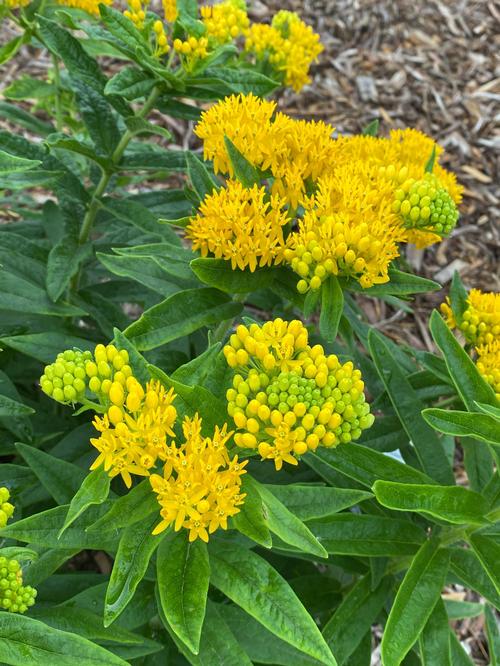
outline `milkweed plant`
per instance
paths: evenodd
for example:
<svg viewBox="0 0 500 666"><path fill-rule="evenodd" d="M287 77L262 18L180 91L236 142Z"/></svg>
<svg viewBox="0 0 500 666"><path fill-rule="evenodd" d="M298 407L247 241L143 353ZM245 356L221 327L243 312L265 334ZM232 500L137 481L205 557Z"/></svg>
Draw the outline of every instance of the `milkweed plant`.
<svg viewBox="0 0 500 666"><path fill-rule="evenodd" d="M278 11L267 24L251 21L244 0L199 5L195 0L130 0L121 6L108 0L2 0L0 18L15 30L0 50L3 67L23 48L50 65L38 79L25 72L3 86L0 114L10 129L0 130L0 348L0 663L27 666L201 665L368 666L378 636L383 666L460 666L473 663L449 621L483 615L491 665L500 661L499 634L494 614L500 599L500 475L500 294L465 289L457 275L429 321L435 352L411 348L369 325L359 300L378 299L411 314L413 296L440 290L440 284L408 272L406 245L424 248L448 238L458 220L463 188L444 164L442 147L413 127L379 134L376 120L357 136L340 135L328 123L290 117L268 96L288 87L297 93L311 81L310 68L323 50L319 36L295 12Z"/></svg>

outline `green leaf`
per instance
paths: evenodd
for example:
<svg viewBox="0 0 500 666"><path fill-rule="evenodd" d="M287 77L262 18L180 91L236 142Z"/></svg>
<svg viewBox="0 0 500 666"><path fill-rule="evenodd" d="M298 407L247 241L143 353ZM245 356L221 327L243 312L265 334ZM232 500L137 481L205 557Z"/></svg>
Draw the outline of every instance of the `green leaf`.
<svg viewBox="0 0 500 666"><path fill-rule="evenodd" d="M345 446L340 446L334 449L327 449L319 448L314 455L308 455L304 458L308 465L314 469L315 456L343 474L370 488L378 479L387 480L392 480L404 483L413 483L432 484L433 480L421 472L382 453L351 442Z"/></svg>
<svg viewBox="0 0 500 666"><path fill-rule="evenodd" d="M449 620L443 600L439 599L435 606L420 635L419 640L419 644L422 666L434 666L438 664L441 666L453 666L451 654Z"/></svg>
<svg viewBox="0 0 500 666"><path fill-rule="evenodd" d="M158 593L164 615L173 631L193 653L198 654L206 607L210 575L210 567L206 544L199 539L193 542L189 542L186 529L165 537L159 548L157 558Z"/></svg>
<svg viewBox="0 0 500 666"><path fill-rule="evenodd" d="M190 264L192 270L197 277L205 284L230 294L237 294L253 292L270 286L273 281L274 272L272 268L268 267L258 268L252 272L248 269L244 270L236 269L232 270L230 262L223 259L205 258L195 258Z"/></svg>
<svg viewBox="0 0 500 666"><path fill-rule="evenodd" d="M416 453L424 471L430 476L442 484L451 485L455 483L454 475L441 441L436 435L433 429L422 419L421 412L424 406L401 369L400 365L392 355L382 336L372 329L368 337L368 346L378 373L387 391L394 409L413 444Z"/></svg>
<svg viewBox="0 0 500 666"><path fill-rule="evenodd" d="M52 247L48 257L46 284L47 292L52 300L56 302L65 291L69 284L71 279L79 269L82 262L90 256L91 252L91 244L80 245L77 239L72 235L65 235L61 240Z"/></svg>
<svg viewBox="0 0 500 666"><path fill-rule="evenodd" d="M457 391L469 411L475 411L475 405L476 401L487 404L496 405L496 398L493 389L481 376L474 363L458 342L438 312L434 311L431 316L430 323L430 329L435 342L442 353L449 373L453 381Z"/></svg>
<svg viewBox="0 0 500 666"><path fill-rule="evenodd" d="M23 573L24 584L28 585L37 586L48 579L64 564L78 553L80 549L50 549L46 550L40 555L36 561L32 561L27 569Z"/></svg>
<svg viewBox="0 0 500 666"><path fill-rule="evenodd" d="M498 420L500 420L500 408L490 405L482 403L476 401L476 406L483 412L489 415Z"/></svg>
<svg viewBox="0 0 500 666"><path fill-rule="evenodd" d="M155 85L155 79L150 77L148 74L132 66L126 66L119 70L107 83L104 89L105 95L119 95L130 101L147 96L151 91Z"/></svg>
<svg viewBox="0 0 500 666"><path fill-rule="evenodd" d="M375 137L378 135L379 127L379 119L375 118L366 126L363 128L362 133L365 136L370 136Z"/></svg>
<svg viewBox="0 0 500 666"><path fill-rule="evenodd" d="M490 666L498 666L500 663L500 633L498 623L498 621L494 612L488 605L485 609L486 627L486 631L488 642L490 661Z"/></svg>
<svg viewBox="0 0 500 666"><path fill-rule="evenodd" d="M76 549L115 550L118 534L117 530L111 529L105 533L86 533L86 528L104 514L109 508L109 503L104 503L103 505L91 507L79 518L59 537L59 533L67 514L68 505L62 505L25 518L9 525L0 530L3 537L15 539L24 542L57 549Z"/></svg>
<svg viewBox="0 0 500 666"><path fill-rule="evenodd" d="M91 532L96 531L105 531L109 529L118 529L132 525L138 522L143 521L153 513L158 513L158 503L155 495L152 491L149 479L145 479L136 486L129 490L126 494L111 502L109 510L93 524L88 527L87 531Z"/></svg>
<svg viewBox="0 0 500 666"><path fill-rule="evenodd" d="M56 91L56 86L42 79L34 78L27 75L22 75L21 77L2 90L4 96L9 99L20 100L34 100L45 99L54 95Z"/></svg>
<svg viewBox="0 0 500 666"><path fill-rule="evenodd" d="M15 37L9 41L0 48L0 65L1 65L9 61L17 52L25 42L26 37L24 34Z"/></svg>
<svg viewBox="0 0 500 666"><path fill-rule="evenodd" d="M285 485L275 485L267 484L263 486L272 493L290 511L296 515L302 520L307 521L312 519L323 518L359 503L374 496L370 492L363 491L301 484Z"/></svg>
<svg viewBox="0 0 500 666"><path fill-rule="evenodd" d="M133 116L125 119L126 128L134 135L151 134L160 136L164 139L169 140L173 137L170 131L163 127L138 116Z"/></svg>
<svg viewBox="0 0 500 666"><path fill-rule="evenodd" d="M99 261L112 273L121 277L129 278L149 288L158 293L163 297L174 294L178 291L179 287L176 283L176 279L162 267L154 257L126 255L120 256L109 255L98 252L96 255Z"/></svg>
<svg viewBox="0 0 500 666"><path fill-rule="evenodd" d="M372 591L370 574L360 578L357 582L349 591L323 629L323 635L340 665L344 664L356 649L372 626L376 621L391 590L391 579L383 579L376 588Z"/></svg>
<svg viewBox="0 0 500 666"><path fill-rule="evenodd" d="M422 415L427 422L435 429L446 434L461 437L468 436L500 446L500 422L493 417L486 414L463 412L465 411L445 410L436 408L424 409Z"/></svg>
<svg viewBox="0 0 500 666"><path fill-rule="evenodd" d="M0 309L8 310L16 312L67 317L83 316L85 312L79 308L65 303L53 303L48 297L46 291L37 287L30 282L18 276L2 271L0 274Z"/></svg>
<svg viewBox="0 0 500 666"><path fill-rule="evenodd" d="M336 277L330 275L327 280L323 283L321 290L321 308L319 324L320 335L328 342L333 342L336 338L341 317L343 312L344 302L343 292Z"/></svg>
<svg viewBox="0 0 500 666"><path fill-rule="evenodd" d="M39 666L47 662L47 655L50 655L50 666L74 666L75 662L91 666L126 666L127 663L107 650L76 634L55 629L42 622L26 616L12 613L0 612L0 661L15 666Z"/></svg>
<svg viewBox="0 0 500 666"><path fill-rule="evenodd" d="M0 175L26 171L31 169L40 165L42 161L28 159L12 155L4 151L0 150Z"/></svg>
<svg viewBox="0 0 500 666"><path fill-rule="evenodd" d="M241 93L245 94L252 93L260 97L265 97L275 90L280 84L254 69L225 67L214 67L205 69L204 78L195 78L187 79L186 83L188 86L193 85L204 85L210 88L216 87L223 96L231 94L236 94ZM209 80L212 76L216 83L210 83Z"/></svg>
<svg viewBox="0 0 500 666"><path fill-rule="evenodd" d="M45 136L53 132L55 128L49 123L41 121L38 117L19 106L4 102L0 102L0 115L14 124L22 127L38 135Z"/></svg>
<svg viewBox="0 0 500 666"><path fill-rule="evenodd" d="M400 511L414 511L453 523L460 524L472 523L478 525L489 521L484 517L489 508L488 502L479 494L460 486L448 487L443 487L432 485L405 484L388 481L377 481L373 487L373 491L380 504L389 508Z"/></svg>
<svg viewBox="0 0 500 666"><path fill-rule="evenodd" d="M111 165L110 160L99 156L91 145L77 140L73 138L68 138L63 134L54 133L48 136L46 140L47 145L52 149L60 149L69 151L83 156L93 161L104 169L108 169Z"/></svg>
<svg viewBox="0 0 500 666"><path fill-rule="evenodd" d="M484 605L481 603L462 601L456 601L452 599L445 599L444 603L447 615L449 620L453 620L464 619L472 617L476 617L484 612Z"/></svg>
<svg viewBox="0 0 500 666"><path fill-rule="evenodd" d="M425 166L425 172L428 173L432 173L434 166L436 155L436 149L435 145L434 145L430 156Z"/></svg>
<svg viewBox="0 0 500 666"><path fill-rule="evenodd" d="M35 410L23 404L4 395L0 395L0 417L27 416L35 413Z"/></svg>
<svg viewBox="0 0 500 666"><path fill-rule="evenodd" d="M238 641L250 658L253 663L286 666L319 666L322 662L311 657L298 650L279 638L237 606L230 604L217 604L218 611L229 627L234 635L238 637Z"/></svg>
<svg viewBox="0 0 500 666"><path fill-rule="evenodd" d="M76 94L76 102L83 121L94 144L97 153L100 155L110 156L120 141L121 135L115 119L107 100L101 93L96 91L94 86L89 85L75 78L72 82L72 86Z"/></svg>
<svg viewBox="0 0 500 666"><path fill-rule="evenodd" d="M456 270L453 275L450 291L450 298L451 306L455 319L459 324L462 320L463 314L467 308L467 302L468 294L461 280L460 275Z"/></svg>
<svg viewBox="0 0 500 666"><path fill-rule="evenodd" d="M172 373L171 378L176 381L188 386L203 385L206 378L213 373L214 365L217 361L220 351L222 347L222 343L218 342L210 346L201 354L187 363L179 367Z"/></svg>
<svg viewBox="0 0 500 666"><path fill-rule="evenodd" d="M339 280L342 287L346 286L350 291L359 292L369 296L381 296L389 294L400 296L422 293L432 292L441 289L441 285L434 281L407 273L394 269L390 269L388 273L389 275L389 282L382 284L375 285L367 289L362 288L356 280Z"/></svg>
<svg viewBox="0 0 500 666"><path fill-rule="evenodd" d="M386 517L345 513L340 513L324 519L309 521L308 526L312 532L329 553L370 557L395 556L414 554L425 538L423 530L410 522Z"/></svg>
<svg viewBox="0 0 500 666"><path fill-rule="evenodd" d="M124 333L136 346L141 351L153 349L173 340L183 337L204 326L212 325L237 316L242 310L242 304L231 301L226 295L219 291L211 288L183 290L171 296L159 304L145 311L139 319L128 327Z"/></svg>
<svg viewBox="0 0 500 666"><path fill-rule="evenodd" d="M82 484L71 501L63 527L61 528L60 535L90 506L94 504L102 504L107 498L109 493L111 480L107 472L102 468L97 468L86 476Z"/></svg>
<svg viewBox="0 0 500 666"><path fill-rule="evenodd" d="M224 136L224 142L231 164L234 175L242 184L246 188L250 188L254 185L260 183L260 175L258 171L241 153L227 136Z"/></svg>
<svg viewBox="0 0 500 666"><path fill-rule="evenodd" d="M486 573L479 558L476 555L474 551L461 548L450 548L451 558L450 563L453 572L462 584L475 590L496 607L500 607L500 595L496 590L490 578Z"/></svg>
<svg viewBox="0 0 500 666"><path fill-rule="evenodd" d="M13 490L17 491L33 485L36 481L36 477L30 469L24 466L7 463L2 463L0 466L0 486L6 486L9 490Z"/></svg>
<svg viewBox="0 0 500 666"><path fill-rule="evenodd" d="M471 660L459 641L454 632L450 629L450 642L452 662L453 666L475 666Z"/></svg>
<svg viewBox="0 0 500 666"><path fill-rule="evenodd" d="M257 488L263 502L267 516L267 520L270 530L274 533L284 542L302 551L323 558L328 558L328 553L311 532L307 526L281 503L267 487L254 481L251 485Z"/></svg>
<svg viewBox="0 0 500 666"><path fill-rule="evenodd" d="M399 588L385 627L381 645L381 652L384 666L398 666L413 645L424 628L440 596L445 580L449 564L449 552L439 549L437 541L431 540L424 543L413 560Z"/></svg>
<svg viewBox="0 0 500 666"><path fill-rule="evenodd" d="M211 567L211 583L278 637L326 665L335 666L336 662L313 620L285 580L263 559L253 552L235 544L230 544L226 541L218 542L214 540L209 547Z"/></svg>
<svg viewBox="0 0 500 666"><path fill-rule="evenodd" d="M94 351L95 343L88 340L63 333L55 331L50 332L36 333L22 335L8 336L0 338L0 343L45 364L52 363L59 352L63 349L69 349L76 348L83 351L88 350Z"/></svg>
<svg viewBox="0 0 500 666"><path fill-rule="evenodd" d="M201 202L215 190L219 190L220 185L210 174L203 163L197 155L191 151L187 151L186 156L187 168L189 179L194 190L197 194Z"/></svg>
<svg viewBox="0 0 500 666"><path fill-rule="evenodd" d="M498 565L500 561L500 544L492 538L478 534L472 534L469 539L471 545L484 570L489 577L495 588L498 594L500 594L500 573Z"/></svg>
<svg viewBox="0 0 500 666"><path fill-rule="evenodd" d="M134 171L141 170L157 170L162 169L174 171L184 171L186 168L186 153L180 149L169 150L150 144L135 144L131 143L126 151L119 165L120 170L130 170Z"/></svg>
<svg viewBox="0 0 500 666"><path fill-rule="evenodd" d="M122 41L126 46L130 46L130 50L132 53L137 46L146 46L147 44L141 33L130 19L126 18L120 11L103 4L99 4L99 10L102 21L110 33L118 40Z"/></svg>
<svg viewBox="0 0 500 666"><path fill-rule="evenodd" d="M267 548L272 548L272 539L260 492L256 484L246 475L242 477L241 491L246 494L246 498L239 511L231 520L234 527L240 532L257 543Z"/></svg>
<svg viewBox="0 0 500 666"><path fill-rule="evenodd" d="M113 330L114 336L113 341L119 349L126 349L129 355L129 364L133 371L134 376L141 382L145 384L151 379L151 377L146 359L138 352L136 348L121 331L116 328Z"/></svg>
<svg viewBox="0 0 500 666"><path fill-rule="evenodd" d="M152 531L158 519L155 514L154 519L148 519L138 524L131 525L124 530L121 536L106 594L104 617L104 626L108 627L124 610L132 598L138 585L145 575L150 559L165 534L153 536Z"/></svg>
<svg viewBox="0 0 500 666"><path fill-rule="evenodd" d="M82 469L73 464L62 459L48 454L43 451L31 446L17 442L16 448L31 468L39 480L42 485L59 504L64 504L70 501L73 496L78 490L86 475Z"/></svg>

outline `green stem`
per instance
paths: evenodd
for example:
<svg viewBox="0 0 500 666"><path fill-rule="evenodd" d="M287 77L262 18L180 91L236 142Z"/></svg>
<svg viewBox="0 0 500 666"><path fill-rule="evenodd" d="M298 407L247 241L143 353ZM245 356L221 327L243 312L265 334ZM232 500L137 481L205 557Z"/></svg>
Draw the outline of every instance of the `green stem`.
<svg viewBox="0 0 500 666"><path fill-rule="evenodd" d="M231 318L226 320L221 321L217 327L215 328L211 337L210 344L215 344L224 340L228 332L231 328L235 318ZM242 294L233 296L233 301L238 302L244 302L245 294Z"/></svg>
<svg viewBox="0 0 500 666"><path fill-rule="evenodd" d="M86 243L90 234L98 211L100 206L100 199L105 192L112 176L115 170L114 167L118 165L127 147L134 135L135 134L128 129L122 137L111 156L111 166L103 170L101 177L92 196L92 199L85 215L83 221L79 236L79 244L82 245ZM153 107L160 93L159 89L156 86L151 92L143 107L135 116L139 118L145 118ZM78 287L80 272L79 271L73 278L71 287L74 292Z"/></svg>
<svg viewBox="0 0 500 666"><path fill-rule="evenodd" d="M52 52L51 57L53 66L54 78L54 82L56 89L55 100L56 122L56 128L58 132L61 132L63 128L63 118L61 102L61 82L59 65L59 61L56 55L55 56Z"/></svg>

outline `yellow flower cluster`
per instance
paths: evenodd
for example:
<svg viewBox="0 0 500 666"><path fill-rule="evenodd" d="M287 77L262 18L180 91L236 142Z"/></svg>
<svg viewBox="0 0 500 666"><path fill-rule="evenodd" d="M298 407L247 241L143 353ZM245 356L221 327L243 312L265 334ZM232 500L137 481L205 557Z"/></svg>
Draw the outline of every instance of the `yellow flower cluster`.
<svg viewBox="0 0 500 666"><path fill-rule="evenodd" d="M142 29L144 27L144 23L146 16L145 6L147 7L148 0L145 1L144 6L142 0L127 0L130 9L123 11L124 16L131 20L138 29Z"/></svg>
<svg viewBox="0 0 500 666"><path fill-rule="evenodd" d="M189 69L196 61L205 58L208 54L208 39L205 37L198 38L192 36L183 42L181 39L175 39L173 44L176 51L186 57L186 62Z"/></svg>
<svg viewBox="0 0 500 666"><path fill-rule="evenodd" d="M279 11L274 18L271 25L255 23L246 32L245 50L254 54L258 61L267 61L278 76L281 76L285 85L290 86L297 92L301 90L303 86L310 82L309 71L311 63L315 61L323 49L317 34L299 18L297 14L289 11Z"/></svg>
<svg viewBox="0 0 500 666"><path fill-rule="evenodd" d="M491 385L496 394L497 399L500 400L500 335L493 341L476 348L478 356L476 363L477 368L486 381Z"/></svg>
<svg viewBox="0 0 500 666"><path fill-rule="evenodd" d="M239 462L237 456L230 460L226 445L233 432L227 432L227 424L220 430L217 426L212 437L201 436L201 420L196 414L193 419L185 418L183 424L184 443L177 447L174 441L169 447L162 477L157 474L150 475L150 483L161 507L160 513L162 520L154 529L153 534L159 534L173 523L175 532L185 527L189 532L189 542L199 538L208 543L210 534L220 528L227 529L227 519L238 513L245 497L241 492L241 476L246 472L244 468L248 461Z"/></svg>
<svg viewBox="0 0 500 666"><path fill-rule="evenodd" d="M462 315L462 319L459 323L459 327L468 342L477 345L482 345L491 343L500 338L500 293L488 292L490 293L484 293L476 289L472 289L469 294L467 300L467 307Z"/></svg>
<svg viewBox="0 0 500 666"><path fill-rule="evenodd" d="M154 52L156 57L160 57L169 51L170 48L167 41L167 36L163 24L161 20L156 20L153 25L153 29L155 34L155 50Z"/></svg>
<svg viewBox="0 0 500 666"><path fill-rule="evenodd" d="M228 181L227 187L214 192L205 198L200 207L198 215L192 219L186 230L186 234L193 244L193 250L200 250L203 257L211 253L217 258L223 258L231 263L233 269L243 269L248 266L253 273L258 266L262 266L280 263L283 258L284 245L283 228L288 221L287 214L283 210L285 202L278 197L267 198L265 188L261 188L256 185L251 188L245 188L237 181Z"/></svg>
<svg viewBox="0 0 500 666"><path fill-rule="evenodd" d="M18 8L20 8L26 6L30 4L31 0L6 0L6 6L13 9Z"/></svg>
<svg viewBox="0 0 500 666"><path fill-rule="evenodd" d="M374 418L365 400L364 387L360 372L349 362L342 365L334 354L326 355L321 345L309 346L307 330L299 320L288 322L278 319L261 325L239 326L223 350L229 367L239 370L233 379L233 387L227 391L228 411L239 431L234 436L235 443L242 448L257 449L263 459L272 459L278 471L285 462L294 465L298 464L297 457L320 446L331 447L358 439L363 431L373 424Z"/></svg>
<svg viewBox="0 0 500 666"><path fill-rule="evenodd" d="M227 43L240 36L249 27L249 21L244 4L242 5L236 0L227 0L218 4L201 6L200 11L201 17L206 29L206 35L216 43L221 44Z"/></svg>
<svg viewBox="0 0 500 666"><path fill-rule="evenodd" d="M96 16L100 15L99 9L99 5L102 1L102 4L107 5L112 5L113 0L57 0L59 4L64 6L77 8L85 11Z"/></svg>
<svg viewBox="0 0 500 666"><path fill-rule="evenodd" d="M4 528L9 519L13 514L14 510L14 506L9 502L10 496L9 490L5 487L0 487L0 528Z"/></svg>
<svg viewBox="0 0 500 666"><path fill-rule="evenodd" d="M338 275L355 278L364 289L389 280L388 269L392 260L399 255L398 243L404 236L386 196L380 197L380 190L374 190L368 167L360 170L355 163L340 166L333 177L318 180L318 191L306 204L304 216L298 220L298 229L288 236L285 259L300 277L296 288L303 294L309 289L318 290L329 275Z"/></svg>
<svg viewBox="0 0 500 666"><path fill-rule="evenodd" d="M113 382L109 392L110 406L108 412L102 417L96 415L93 425L100 434L98 438L91 438L91 443L100 452L90 469L94 469L102 465L111 478L120 475L128 488L132 482L131 475L148 476L158 459L165 461L168 455L167 436L174 437L173 427L177 416L176 410L172 403L175 397L173 389L166 391L159 381L149 381L145 388L132 376L126 380L125 388L120 382Z"/></svg>
<svg viewBox="0 0 500 666"><path fill-rule="evenodd" d="M163 7L165 20L172 23L176 20L178 13L177 8L177 4L176 0L162 0Z"/></svg>

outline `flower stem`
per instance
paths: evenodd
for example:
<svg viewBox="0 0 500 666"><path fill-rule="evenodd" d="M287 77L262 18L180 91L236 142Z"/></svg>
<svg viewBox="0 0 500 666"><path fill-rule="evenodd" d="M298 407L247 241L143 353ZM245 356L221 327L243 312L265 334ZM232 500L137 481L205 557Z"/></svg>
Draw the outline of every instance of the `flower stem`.
<svg viewBox="0 0 500 666"><path fill-rule="evenodd" d="M63 118L61 102L61 81L60 76L59 61L57 56L52 53L51 56L53 67L55 89L56 87L55 96L56 126L56 131L61 132L63 128Z"/></svg>

